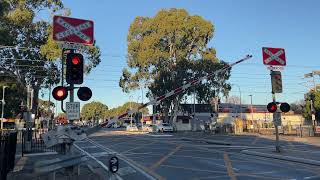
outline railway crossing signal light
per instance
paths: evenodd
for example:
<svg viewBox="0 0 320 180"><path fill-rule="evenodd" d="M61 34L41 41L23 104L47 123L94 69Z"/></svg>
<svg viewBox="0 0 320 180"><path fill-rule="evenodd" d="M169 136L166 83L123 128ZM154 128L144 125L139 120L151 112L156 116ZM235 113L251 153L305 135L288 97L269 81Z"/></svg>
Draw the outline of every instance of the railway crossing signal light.
<svg viewBox="0 0 320 180"><path fill-rule="evenodd" d="M80 100L84 101L88 101L92 96L92 92L90 88L86 87L80 87L78 91L77 90L77 95Z"/></svg>
<svg viewBox="0 0 320 180"><path fill-rule="evenodd" d="M69 53L68 55L67 53L66 66L66 79L67 83L72 84L82 84L83 82L83 70L84 62L82 54L76 53Z"/></svg>
<svg viewBox="0 0 320 180"><path fill-rule="evenodd" d="M272 71L271 74L272 90L273 93L282 93L282 81L281 72L279 71Z"/></svg>
<svg viewBox="0 0 320 180"><path fill-rule="evenodd" d="M282 112L286 112L285 113L290 111L290 105L287 103L281 103L280 105L280 109Z"/></svg>
<svg viewBox="0 0 320 180"><path fill-rule="evenodd" d="M278 108L278 105L276 104L280 104L280 110L285 113L289 112L290 110L290 105L287 103L282 103L270 102L267 106L268 111L272 113L276 112Z"/></svg>
<svg viewBox="0 0 320 180"><path fill-rule="evenodd" d="M68 94L68 91L66 87L60 86L58 86L54 88L52 92L52 96L55 97L53 98L59 101L61 101L67 98Z"/></svg>
<svg viewBox="0 0 320 180"><path fill-rule="evenodd" d="M270 102L267 106L268 111L272 113L277 111L277 104L273 102Z"/></svg>

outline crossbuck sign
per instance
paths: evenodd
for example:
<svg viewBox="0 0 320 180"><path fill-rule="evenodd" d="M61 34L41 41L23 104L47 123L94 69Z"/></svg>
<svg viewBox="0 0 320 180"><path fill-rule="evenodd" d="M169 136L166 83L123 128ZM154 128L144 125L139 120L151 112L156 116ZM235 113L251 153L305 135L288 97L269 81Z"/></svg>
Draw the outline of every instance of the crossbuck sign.
<svg viewBox="0 0 320 180"><path fill-rule="evenodd" d="M265 65L274 66L286 66L286 63L285 50L281 48L270 48L264 47L262 48L263 54L263 62Z"/></svg>
<svg viewBox="0 0 320 180"><path fill-rule="evenodd" d="M73 18L60 16L54 16L53 21L53 39L57 41L61 41L65 42L92 45L94 41L93 31L94 29L94 25L93 21L80 19Z"/></svg>

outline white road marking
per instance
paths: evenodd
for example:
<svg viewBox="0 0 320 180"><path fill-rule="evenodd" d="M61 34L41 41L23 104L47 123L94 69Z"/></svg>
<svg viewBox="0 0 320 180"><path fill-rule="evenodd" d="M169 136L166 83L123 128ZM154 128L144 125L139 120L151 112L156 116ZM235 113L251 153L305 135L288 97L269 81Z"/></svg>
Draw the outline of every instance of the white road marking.
<svg viewBox="0 0 320 180"><path fill-rule="evenodd" d="M75 147L80 150L80 151L84 153L89 157L96 161L101 167L107 171L109 171L109 168L102 162L93 156L89 153L79 147L78 145L74 144L74 148ZM123 180L119 175L115 174L115 176L116 176L118 180Z"/></svg>
<svg viewBox="0 0 320 180"><path fill-rule="evenodd" d="M80 148L85 149L97 148L97 146L85 146Z"/></svg>
<svg viewBox="0 0 320 180"><path fill-rule="evenodd" d="M88 138L87 139L88 141L96 145L97 146L101 147L100 148L112 153L116 153L116 154L120 159L124 161L136 170L140 172L142 174L148 178L152 180L156 180L156 179L138 167L130 162L122 155L114 151L113 150L106 147L102 145L97 143L94 141Z"/></svg>
<svg viewBox="0 0 320 180"><path fill-rule="evenodd" d="M157 135L153 134L146 134L144 135L155 137L170 137L174 135L162 134Z"/></svg>

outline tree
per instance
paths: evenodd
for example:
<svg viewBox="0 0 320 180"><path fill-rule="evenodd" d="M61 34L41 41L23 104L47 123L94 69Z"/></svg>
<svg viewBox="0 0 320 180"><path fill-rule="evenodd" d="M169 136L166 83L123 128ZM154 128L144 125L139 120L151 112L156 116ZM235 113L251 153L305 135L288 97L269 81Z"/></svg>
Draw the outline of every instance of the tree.
<svg viewBox="0 0 320 180"><path fill-rule="evenodd" d="M111 109L106 112L106 117L111 118L116 117L120 114L124 113L129 110L131 109L135 109L139 107L140 106L142 105L140 103L132 102L127 102L121 106L116 107ZM141 111L144 113L142 114L147 114L149 113L147 108L143 108ZM131 115L133 116L133 117L137 115L135 114Z"/></svg>
<svg viewBox="0 0 320 180"><path fill-rule="evenodd" d="M8 86L5 90L5 96L4 117L9 118L15 118L20 112L20 100L26 97L26 95L25 91L23 91L24 88L19 84L17 84L10 82L10 78L3 79L5 80L0 81L0 96L2 100L2 96L3 92L2 93L3 87L4 85Z"/></svg>
<svg viewBox="0 0 320 180"><path fill-rule="evenodd" d="M171 90L176 88L191 80L216 71L228 65L224 62L217 59L215 49L207 46L208 42L212 39L214 31L214 27L211 22L205 20L201 17L196 15L190 16L186 10L180 9L160 10L154 17L136 17L130 26L127 39L128 43L128 58L127 60L128 68L123 69L123 73L119 83L124 92L128 92L137 89L142 81L149 83L147 96L150 98L165 94ZM160 105L167 119L169 112L172 114L171 118L171 122L175 121L177 114L179 104L183 96L196 92L198 102L204 103L209 103L212 97L216 97L219 93L228 94L231 87L226 81L230 76L230 70L214 76L208 80L204 80L197 86L179 94L166 99Z"/></svg>
<svg viewBox="0 0 320 180"><path fill-rule="evenodd" d="M309 100L308 99L305 103L304 109L303 110L302 115L305 119L305 121L309 123L309 124L313 122L310 121L312 120L311 111L311 104Z"/></svg>
<svg viewBox="0 0 320 180"><path fill-rule="evenodd" d="M108 106L100 102L93 101L93 102L88 103L83 106L81 110L81 118L84 120L89 120L97 118L100 119L104 119L105 117L106 111L108 110Z"/></svg>
<svg viewBox="0 0 320 180"><path fill-rule="evenodd" d="M20 87L23 92L22 94L26 94L26 86L29 85L34 89L34 97L32 110L35 113L37 109L39 92L41 88L47 88L52 85L60 82L60 70L61 64L55 61L61 57L61 50L58 46L57 43L52 40L52 29L51 22L43 20L38 20L37 16L43 11L49 12L52 15L62 12L65 15L69 15L70 11L64 7L61 0L36 0L4 0L0 2L0 76L9 78ZM94 46L83 51L87 58L86 72L90 72L92 68L96 67L100 62L100 51L98 47ZM21 100L25 105L26 98L21 98ZM2 77L0 82L5 82Z"/></svg>
<svg viewBox="0 0 320 180"><path fill-rule="evenodd" d="M306 105L306 102L303 100L299 100L301 101L297 101L295 102L290 104L291 110L296 114L303 114L304 109Z"/></svg>
<svg viewBox="0 0 320 180"><path fill-rule="evenodd" d="M317 123L320 123L320 91L313 92L315 91L311 90L305 96L306 105L305 106L303 115L306 119L307 120L311 120L312 118L311 114L315 114L315 121L316 119ZM311 109L311 107L313 107L313 109ZM312 101L312 105L311 104ZM313 110L313 113L312 111Z"/></svg>
<svg viewBox="0 0 320 180"><path fill-rule="evenodd" d="M55 104L52 102L47 101L45 100L39 99L38 104L38 116L44 116L48 117L48 116L52 115L53 111L52 113L51 107L55 107Z"/></svg>

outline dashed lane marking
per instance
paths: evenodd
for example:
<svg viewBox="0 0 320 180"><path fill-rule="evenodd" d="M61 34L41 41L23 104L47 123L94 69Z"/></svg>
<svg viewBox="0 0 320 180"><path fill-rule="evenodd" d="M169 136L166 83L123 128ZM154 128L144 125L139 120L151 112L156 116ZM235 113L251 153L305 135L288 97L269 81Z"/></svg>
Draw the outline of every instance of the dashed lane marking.
<svg viewBox="0 0 320 180"><path fill-rule="evenodd" d="M163 162L164 162L171 156L181 149L182 145L179 145L168 154L164 156L157 162L153 165L152 165L151 169L153 170L160 166Z"/></svg>
<svg viewBox="0 0 320 180"><path fill-rule="evenodd" d="M237 180L236 176L233 170L231 161L227 152L224 152L224 161L227 168L227 172L229 176L231 179L232 180Z"/></svg>

